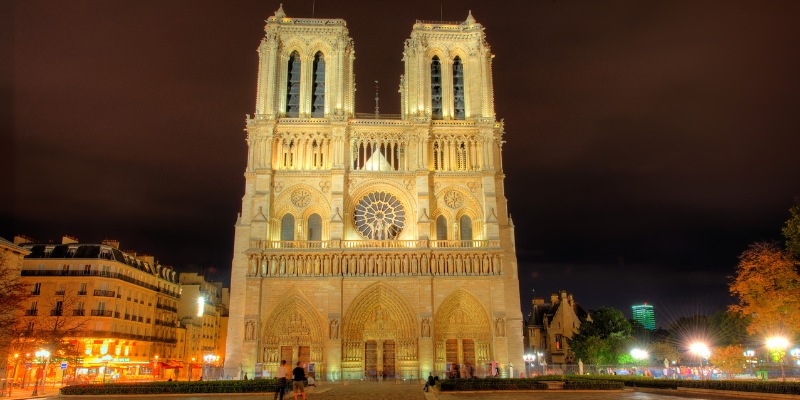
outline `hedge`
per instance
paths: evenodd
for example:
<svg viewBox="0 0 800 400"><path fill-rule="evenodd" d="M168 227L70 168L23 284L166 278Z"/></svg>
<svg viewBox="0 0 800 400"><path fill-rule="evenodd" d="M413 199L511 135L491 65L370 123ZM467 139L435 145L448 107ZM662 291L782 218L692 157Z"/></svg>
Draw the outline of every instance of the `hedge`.
<svg viewBox="0 0 800 400"><path fill-rule="evenodd" d="M126 394L170 394L203 393L241 393L274 392L278 389L277 379L263 379L261 380L233 381L199 381L187 382L183 381L163 382L135 383L88 384L67 386L60 389L60 395L103 395Z"/></svg>
<svg viewBox="0 0 800 400"><path fill-rule="evenodd" d="M701 389L780 394L785 394L800 395L800 382L765 381L749 380L691 380L657 379L649 377L604 375L600 376L595 375L593 376L582 375L580 376L567 376L565 380L572 380L576 379L623 382L625 386L661 389L676 389L679 387Z"/></svg>

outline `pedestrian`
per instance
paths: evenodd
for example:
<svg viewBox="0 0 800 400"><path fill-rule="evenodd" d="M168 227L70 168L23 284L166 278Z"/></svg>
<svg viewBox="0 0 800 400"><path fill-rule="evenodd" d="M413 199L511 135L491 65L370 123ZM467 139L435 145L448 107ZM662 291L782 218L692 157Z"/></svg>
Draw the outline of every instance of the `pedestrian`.
<svg viewBox="0 0 800 400"><path fill-rule="evenodd" d="M287 383L287 379L288 371L286 365L286 360L281 360L280 366L278 368L276 375L278 379L278 388L275 394L274 399L284 400L283 399L286 389Z"/></svg>
<svg viewBox="0 0 800 400"><path fill-rule="evenodd" d="M306 399L306 396L304 384L305 376L305 372L301 365L301 362L298 362L296 368L294 368L292 372L293 378L293 386L294 400L298 400L297 399L298 394L300 394L304 400Z"/></svg>
<svg viewBox="0 0 800 400"><path fill-rule="evenodd" d="M246 372L244 375L244 380L246 381L248 380L248 376Z"/></svg>
<svg viewBox="0 0 800 400"><path fill-rule="evenodd" d="M429 392L429 389L430 387L435 385L435 381L433 375L432 377L432 373L429 373L429 377L427 379L424 389L424 391Z"/></svg>

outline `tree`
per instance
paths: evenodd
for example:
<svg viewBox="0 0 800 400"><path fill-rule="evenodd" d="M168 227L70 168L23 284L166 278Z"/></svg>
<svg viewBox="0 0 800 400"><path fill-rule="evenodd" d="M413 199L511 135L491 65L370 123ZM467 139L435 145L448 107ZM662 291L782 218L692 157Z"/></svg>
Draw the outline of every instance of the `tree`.
<svg viewBox="0 0 800 400"><path fill-rule="evenodd" d="M708 361L730 377L730 375L744 372L746 368L747 358L744 354L745 350L744 346L740 345L730 345L726 346L721 346L713 348Z"/></svg>
<svg viewBox="0 0 800 400"><path fill-rule="evenodd" d="M614 364L623 363L628 353L629 347L632 341L632 326L625 318L621 311L611 308L604 307L589 312L590 317L582 322L578 333L568 340L568 344L577 358L583 360L588 364Z"/></svg>
<svg viewBox="0 0 800 400"><path fill-rule="evenodd" d="M793 256L795 260L800 260L800 198L795 200L795 205L789 209L790 217L786 222L782 230L783 235L785 239L785 244L787 252Z"/></svg>
<svg viewBox="0 0 800 400"><path fill-rule="evenodd" d="M665 359L671 362L677 362L681 361L682 353L676 345L669 341L665 340L663 341L653 342L649 344L648 348L651 358L658 360L660 364Z"/></svg>
<svg viewBox="0 0 800 400"><path fill-rule="evenodd" d="M84 337L91 318L84 316L85 309L79 306L84 297L78 296L76 287L65 288L62 293L42 295L39 300L39 304L44 308L35 321L35 330L32 335L43 345L47 346L53 355L70 350L70 339Z"/></svg>
<svg viewBox="0 0 800 400"><path fill-rule="evenodd" d="M748 340L747 328L750 318L737 313L734 313L726 310L713 314L707 319L710 332L716 345L721 347L725 346L740 345L744 343Z"/></svg>
<svg viewBox="0 0 800 400"><path fill-rule="evenodd" d="M0 360L7 360L9 353L13 347L12 342L20 336L16 329L16 321L18 317L22 312L24 306L23 303L27 300L30 295L27 285L21 282L19 268L12 262L12 258L4 253L0 253Z"/></svg>
<svg viewBox="0 0 800 400"><path fill-rule="evenodd" d="M784 250L773 244L760 242L753 244L741 254L736 276L730 285L730 293L738 299L739 303L731 306L730 310L751 319L747 329L749 334L796 334L800 325L800 298L797 294L800 287L800 278L796 264Z"/></svg>

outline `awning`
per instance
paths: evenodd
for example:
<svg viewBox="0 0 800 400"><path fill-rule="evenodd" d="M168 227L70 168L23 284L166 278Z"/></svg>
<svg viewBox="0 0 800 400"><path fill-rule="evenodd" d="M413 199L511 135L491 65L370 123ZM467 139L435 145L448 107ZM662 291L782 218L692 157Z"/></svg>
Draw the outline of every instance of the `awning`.
<svg viewBox="0 0 800 400"><path fill-rule="evenodd" d="M169 360L167 361L162 361L157 363L158 367L160 368L167 369L171 369L182 368L185 366L179 361L173 360Z"/></svg>

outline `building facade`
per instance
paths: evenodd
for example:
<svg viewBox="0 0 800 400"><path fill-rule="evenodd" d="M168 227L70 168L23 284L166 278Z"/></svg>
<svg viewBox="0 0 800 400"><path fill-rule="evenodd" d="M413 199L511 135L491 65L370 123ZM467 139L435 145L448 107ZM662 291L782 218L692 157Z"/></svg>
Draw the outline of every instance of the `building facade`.
<svg viewBox="0 0 800 400"><path fill-rule="evenodd" d="M526 340L527 346L526 353L536 357L533 362L546 370L547 365L554 365L571 364L576 362L574 355L570 349L567 339L572 338L579 330L582 320L591 320L587 312L575 302L573 295L563 291L551 295L550 302L546 303L544 298L532 298L532 310L526 322ZM530 371L537 372L538 368L529 368Z"/></svg>
<svg viewBox="0 0 800 400"><path fill-rule="evenodd" d="M273 374L281 360L306 363L319 379L353 379L385 371L390 376L413 378L452 371L481 376L497 371L504 376L523 363L523 332L513 228L507 210L501 161L504 127L494 114L490 49L481 26L471 15L463 22L416 22L402 52L406 71L400 79L401 115L358 114L354 113L354 44L343 19L288 18L281 7L266 23L265 34L258 49L259 65L255 114L246 120L248 146L245 191L235 229L227 351L225 358L226 375L237 377Z"/></svg>
<svg viewBox="0 0 800 400"><path fill-rule="evenodd" d="M229 293L228 289L222 287L222 283L207 281L202 275L195 273L182 273L178 276L181 287L182 298L177 311L178 317L188 339L185 343L183 359L193 363L193 379L198 379L202 375L206 379L217 379L222 377L222 372L220 367L224 362L227 328Z"/></svg>
<svg viewBox="0 0 800 400"><path fill-rule="evenodd" d="M656 328L654 312L653 306L646 303L632 306L632 319L642 325L645 329L650 330L655 330Z"/></svg>
<svg viewBox="0 0 800 400"><path fill-rule="evenodd" d="M33 346L50 349L52 356L50 368L58 369L60 363L67 363L68 368L61 372L67 381L88 382L104 380L131 380L156 379L163 369L180 367L181 355L177 350L176 328L177 324L177 305L180 300L180 288L175 270L156 263L153 257L121 251L118 242L110 240L98 244L80 243L77 239L65 236L60 243L38 243L23 237L16 237L14 242L29 252L23 261L20 279L31 287L31 296L19 321L24 333L18 344L21 355L34 352Z"/></svg>

